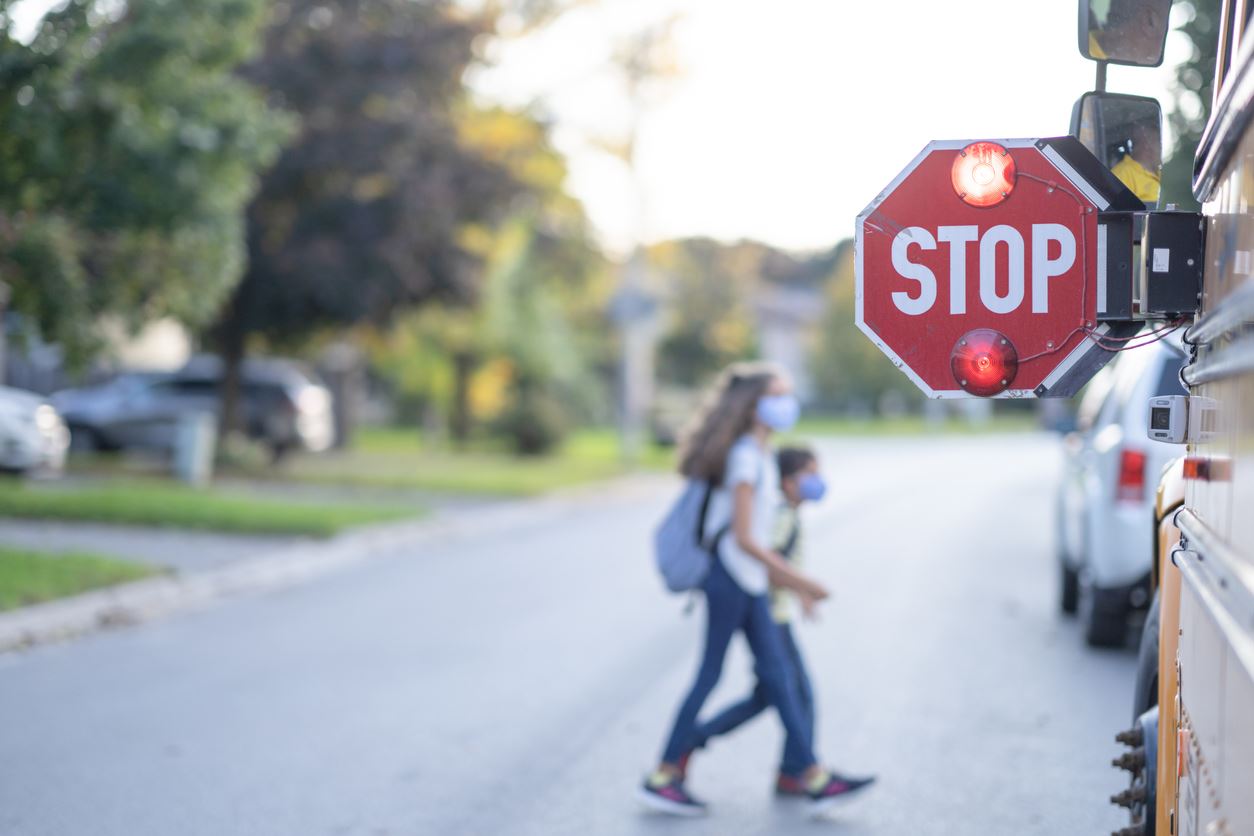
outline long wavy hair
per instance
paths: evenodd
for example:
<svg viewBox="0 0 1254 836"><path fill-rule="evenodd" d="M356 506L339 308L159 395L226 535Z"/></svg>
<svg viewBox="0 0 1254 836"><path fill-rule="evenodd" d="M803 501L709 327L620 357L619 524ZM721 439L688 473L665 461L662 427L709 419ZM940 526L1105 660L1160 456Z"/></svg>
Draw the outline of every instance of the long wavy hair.
<svg viewBox="0 0 1254 836"><path fill-rule="evenodd" d="M734 364L725 369L707 395L704 403L684 434L679 453L679 472L688 478L722 484L728 452L738 438L751 430L754 424L757 402L769 389L773 381L784 376L784 372L775 364L755 362Z"/></svg>

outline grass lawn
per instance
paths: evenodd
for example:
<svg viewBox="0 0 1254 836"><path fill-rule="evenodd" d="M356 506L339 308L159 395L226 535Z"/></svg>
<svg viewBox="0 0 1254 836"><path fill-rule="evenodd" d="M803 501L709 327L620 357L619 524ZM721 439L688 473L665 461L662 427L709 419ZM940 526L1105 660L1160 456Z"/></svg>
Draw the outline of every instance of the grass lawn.
<svg viewBox="0 0 1254 836"><path fill-rule="evenodd" d="M167 481L102 480L85 483L30 485L15 481L0 481L0 518L9 517L177 527L232 532L330 536L348 527L418 515L418 510L411 507L346 502L333 504L290 501L242 492L191 488Z"/></svg>
<svg viewBox="0 0 1254 836"><path fill-rule="evenodd" d="M448 493L511 496L528 496L614 477L638 469L664 469L670 466L672 451L651 447L644 450L635 468L622 460L615 434L609 429L576 432L555 454L541 457L518 457L501 447L477 443L464 450L424 443L416 429L368 428L359 431L354 449L315 456L298 456L275 469L252 470L243 474L257 478L370 488L391 488Z"/></svg>
<svg viewBox="0 0 1254 836"><path fill-rule="evenodd" d="M0 547L0 611L6 610L72 595L93 589L139 579L154 574L156 570L146 566L81 553L46 554Z"/></svg>
<svg viewBox="0 0 1254 836"><path fill-rule="evenodd" d="M476 441L463 450L424 440L416 428L368 427L357 430L353 449L316 455L296 455L277 466L244 460L219 466L219 476L280 484L285 482L333 487L494 496L530 496L607 479L634 471L669 471L675 463L675 450L646 444L634 464L624 462L615 430L604 428L578 430L556 452L544 457L518 457L499 443ZM402 516L408 512L359 504L315 507L305 503L276 503L244 495L171 487L170 482L136 482L132 459L109 456L71 459L72 471L115 480L99 491L77 490L74 498L51 496L53 489L16 496L29 511L7 512L15 516L38 516L187 526L236 531L329 534L346 526ZM1026 431L1035 427L1034 415L998 415L982 426L953 419L934 425L917 416L889 419L812 418L804 421L784 439L802 441L818 437L898 436ZM0 484L0 517L5 516L11 494ZM163 467L147 463L149 475L158 475Z"/></svg>
<svg viewBox="0 0 1254 836"><path fill-rule="evenodd" d="M984 424L974 424L962 419L952 417L935 424L928 422L922 415L909 415L890 419L878 418L803 418L790 436L803 437L826 436L901 436L924 435L975 435L1008 432L1025 432L1040 428L1035 413L1023 413L1006 413L994 415Z"/></svg>
<svg viewBox="0 0 1254 836"><path fill-rule="evenodd" d="M586 429L575 432L555 454L542 457L517 457L501 447L478 441L466 449L454 449L444 444L426 443L415 428L372 428L359 429L352 450L321 455L295 457L277 469L250 469L241 474L255 478L355 487L404 489L448 493L527 496L602 480L637 470L669 471L675 460L675 450L646 445L634 467L623 460L616 433L610 429ZM1036 425L1033 415L998 416L981 426L953 419L933 426L920 417L893 419L811 419L802 422L787 438L802 440L821 436L901 436L940 433L968 434L1030 430Z"/></svg>

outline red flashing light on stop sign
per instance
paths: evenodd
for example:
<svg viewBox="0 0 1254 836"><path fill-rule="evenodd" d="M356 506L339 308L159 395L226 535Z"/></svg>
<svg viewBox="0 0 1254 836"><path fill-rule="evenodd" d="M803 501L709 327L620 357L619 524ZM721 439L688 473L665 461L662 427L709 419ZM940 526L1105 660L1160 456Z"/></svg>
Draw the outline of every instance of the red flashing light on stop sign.
<svg viewBox="0 0 1254 836"><path fill-rule="evenodd" d="M1013 158L1005 147L993 142L974 142L963 148L954 159L951 171L952 184L957 195L967 204L981 208L997 205L1007 198L1014 189L1016 177L1016 166Z"/></svg>
<svg viewBox="0 0 1254 836"><path fill-rule="evenodd" d="M1018 352L1006 336L993 329L976 329L963 335L951 352L950 365L955 381L968 393L980 396L992 396L1007 390L1013 381L1018 370Z"/></svg>

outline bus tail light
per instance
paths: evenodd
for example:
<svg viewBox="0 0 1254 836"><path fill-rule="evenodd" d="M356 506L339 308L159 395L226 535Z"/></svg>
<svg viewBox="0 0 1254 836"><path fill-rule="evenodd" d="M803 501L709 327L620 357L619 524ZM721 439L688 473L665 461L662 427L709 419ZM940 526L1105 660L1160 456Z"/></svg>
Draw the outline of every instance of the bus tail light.
<svg viewBox="0 0 1254 836"><path fill-rule="evenodd" d="M1145 453L1137 450L1125 449L1121 452L1118 479L1116 489L1116 501L1135 503L1143 501L1145 494L1145 474L1147 457Z"/></svg>
<svg viewBox="0 0 1254 836"><path fill-rule="evenodd" d="M1018 359L1017 350L1007 337L994 329L976 329L963 335L951 351L950 366L955 380L963 390L978 396L992 396L1008 389L1018 371Z"/></svg>

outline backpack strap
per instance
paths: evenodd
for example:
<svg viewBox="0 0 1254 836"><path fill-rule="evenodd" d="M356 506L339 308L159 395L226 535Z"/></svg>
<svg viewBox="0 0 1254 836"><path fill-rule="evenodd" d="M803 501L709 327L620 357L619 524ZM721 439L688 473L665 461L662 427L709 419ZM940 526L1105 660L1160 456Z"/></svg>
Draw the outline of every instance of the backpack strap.
<svg viewBox="0 0 1254 836"><path fill-rule="evenodd" d="M690 615L695 609L698 596L698 589L693 589L688 594L686 603L682 611L683 616L686 617Z"/></svg>
<svg viewBox="0 0 1254 836"><path fill-rule="evenodd" d="M794 519L793 525L790 533L784 545L779 549L779 553L787 559L791 559L799 539L800 529L800 517Z"/></svg>
<svg viewBox="0 0 1254 836"><path fill-rule="evenodd" d="M705 488L700 511L698 517L694 540L698 543L705 547L705 526L709 508L715 488L714 482L710 480L705 483Z"/></svg>
<svg viewBox="0 0 1254 836"><path fill-rule="evenodd" d="M731 525L729 522L718 529L708 543L703 543L704 547L713 554L717 553L718 544L725 535L731 531Z"/></svg>
<svg viewBox="0 0 1254 836"><path fill-rule="evenodd" d="M708 543L705 537L705 525L709 508L716 486L712 479L705 483L704 493L694 538L701 548L709 553L712 559L716 559L716 550L718 542L730 526L723 526ZM689 590L686 603L682 611L684 616L690 615L695 608L698 595L698 589Z"/></svg>
<svg viewBox="0 0 1254 836"><path fill-rule="evenodd" d="M707 542L705 535L705 525L709 507L714 493L717 489L715 482L711 480L706 482L706 489L699 520L696 539L703 549L714 555L722 538L731 528L731 521L721 526Z"/></svg>

